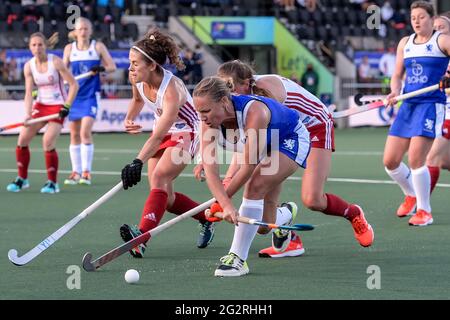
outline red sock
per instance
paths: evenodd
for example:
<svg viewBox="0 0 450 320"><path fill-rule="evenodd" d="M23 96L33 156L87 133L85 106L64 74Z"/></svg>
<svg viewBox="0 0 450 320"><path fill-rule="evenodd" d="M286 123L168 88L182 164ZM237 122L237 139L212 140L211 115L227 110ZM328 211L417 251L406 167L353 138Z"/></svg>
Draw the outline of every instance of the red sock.
<svg viewBox="0 0 450 320"><path fill-rule="evenodd" d="M55 183L57 182L58 161L58 154L54 148L53 150L45 152L45 159L47 172L48 180L49 180Z"/></svg>
<svg viewBox="0 0 450 320"><path fill-rule="evenodd" d="M18 176L22 178L23 179L27 179L29 163L30 163L30 151L28 146L23 147L17 146L16 149L16 158L18 169Z"/></svg>
<svg viewBox="0 0 450 320"><path fill-rule="evenodd" d="M440 174L440 169L441 168L437 167L428 166L429 171L430 173L431 183L430 194L432 193L438 181Z"/></svg>
<svg viewBox="0 0 450 320"><path fill-rule="evenodd" d="M327 200L327 208L322 212L328 215L338 216L343 217L351 221L356 216L360 214L359 209L355 206L346 202L346 201L339 197L335 195L331 194L326 194Z"/></svg>
<svg viewBox="0 0 450 320"><path fill-rule="evenodd" d="M146 232L154 228L158 225L164 214L167 205L168 195L166 191L159 189L152 189L145 203L142 213L142 217L139 225L139 229L143 232Z"/></svg>
<svg viewBox="0 0 450 320"><path fill-rule="evenodd" d="M167 209L170 212L177 215L180 215L196 207L201 204L194 201L185 195L180 193L175 192L175 199L171 207ZM201 212L197 214L192 217L202 223L206 222L208 220L206 220L204 212Z"/></svg>

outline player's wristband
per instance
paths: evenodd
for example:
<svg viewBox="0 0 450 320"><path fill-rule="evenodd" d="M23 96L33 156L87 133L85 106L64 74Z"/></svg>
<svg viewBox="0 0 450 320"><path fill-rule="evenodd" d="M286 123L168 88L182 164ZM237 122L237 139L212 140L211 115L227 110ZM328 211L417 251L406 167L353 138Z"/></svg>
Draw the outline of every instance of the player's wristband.
<svg viewBox="0 0 450 320"><path fill-rule="evenodd" d="M64 107L68 109L72 108L71 107L71 104L67 103L64 103Z"/></svg>

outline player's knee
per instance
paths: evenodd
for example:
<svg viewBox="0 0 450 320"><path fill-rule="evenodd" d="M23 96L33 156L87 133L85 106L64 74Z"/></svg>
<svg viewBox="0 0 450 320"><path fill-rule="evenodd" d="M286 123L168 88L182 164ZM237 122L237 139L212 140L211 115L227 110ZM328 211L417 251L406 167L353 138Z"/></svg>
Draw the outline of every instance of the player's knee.
<svg viewBox="0 0 450 320"><path fill-rule="evenodd" d="M419 158L413 157L409 159L408 163L410 168L413 169L418 169L424 166L425 166L425 161L421 158Z"/></svg>
<svg viewBox="0 0 450 320"><path fill-rule="evenodd" d="M254 199L259 199L264 198L264 197L266 193L267 183L264 183L263 179L261 179L258 177L254 178L252 177L248 183L246 188L245 195L247 198Z"/></svg>
<svg viewBox="0 0 450 320"><path fill-rule="evenodd" d="M384 167L391 171L397 169L400 165L400 161L399 161L395 159L389 158L385 158L383 161Z"/></svg>
<svg viewBox="0 0 450 320"><path fill-rule="evenodd" d="M83 144L88 144L92 143L92 134L89 132L85 132L81 133L81 134L79 138Z"/></svg>
<svg viewBox="0 0 450 320"><path fill-rule="evenodd" d="M171 182L172 179L168 177L168 175L164 172L156 170L152 173L151 182L152 189L153 188L163 189L165 190L167 185Z"/></svg>

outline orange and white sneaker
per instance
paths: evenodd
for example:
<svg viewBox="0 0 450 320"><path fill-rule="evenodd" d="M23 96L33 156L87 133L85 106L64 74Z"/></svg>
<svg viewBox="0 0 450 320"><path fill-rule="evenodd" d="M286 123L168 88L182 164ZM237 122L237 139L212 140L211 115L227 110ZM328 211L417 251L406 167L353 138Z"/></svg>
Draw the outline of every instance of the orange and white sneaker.
<svg viewBox="0 0 450 320"><path fill-rule="evenodd" d="M371 226L367 221L365 218L362 208L357 205L353 205L359 209L360 213L358 216L354 217L351 223L354 230L354 235L357 240L361 246L366 247L367 247L371 246L374 240L374 232Z"/></svg>
<svg viewBox="0 0 450 320"><path fill-rule="evenodd" d="M301 240L299 236L294 233L292 233L292 237L289 244L285 250L281 252L274 249L272 246L265 249L259 251L258 256L264 258L274 258L289 257L293 257L302 255L305 251Z"/></svg>
<svg viewBox="0 0 450 320"><path fill-rule="evenodd" d="M409 216L414 214L416 209L416 197L410 196L405 196L404 202L400 205L397 211L397 216L401 218L404 217Z"/></svg>
<svg viewBox="0 0 450 320"><path fill-rule="evenodd" d="M79 183L81 177L79 173L73 171L67 179L65 179L64 184L67 185L75 185Z"/></svg>
<svg viewBox="0 0 450 320"><path fill-rule="evenodd" d="M433 218L431 214L424 210L420 209L419 209L416 214L412 217L411 217L409 221L409 225L416 226L424 226L431 225L433 222Z"/></svg>
<svg viewBox="0 0 450 320"><path fill-rule="evenodd" d="M84 171L81 176L80 181L79 179L79 184L86 185L91 185L91 175L89 171Z"/></svg>

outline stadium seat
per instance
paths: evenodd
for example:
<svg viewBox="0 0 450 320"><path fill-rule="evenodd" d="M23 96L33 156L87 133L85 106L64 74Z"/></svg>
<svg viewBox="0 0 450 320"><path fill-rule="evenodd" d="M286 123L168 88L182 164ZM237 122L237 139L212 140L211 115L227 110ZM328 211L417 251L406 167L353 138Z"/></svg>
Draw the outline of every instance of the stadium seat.
<svg viewBox="0 0 450 320"><path fill-rule="evenodd" d="M28 34L31 34L39 31L39 25L34 21L28 21L25 26L25 29Z"/></svg>
<svg viewBox="0 0 450 320"><path fill-rule="evenodd" d="M164 7L157 7L155 10L155 18L154 16L155 22L165 23L168 23L169 19L169 13L170 15L168 8Z"/></svg>
<svg viewBox="0 0 450 320"><path fill-rule="evenodd" d="M116 41L119 40L120 40L126 37L126 32L125 34L124 26L120 23L115 23L114 26L114 33Z"/></svg>
<svg viewBox="0 0 450 320"><path fill-rule="evenodd" d="M5 5L1 5L0 8L0 20L2 21L6 21L7 17L7 6Z"/></svg>
<svg viewBox="0 0 450 320"><path fill-rule="evenodd" d="M16 15L19 20L22 18L23 9L20 3L10 3L9 12L11 14ZM1 5L4 6L4 4Z"/></svg>
<svg viewBox="0 0 450 320"><path fill-rule="evenodd" d="M110 8L111 12L111 16L112 16L114 22L120 22L122 14L122 9L118 7L114 6Z"/></svg>
<svg viewBox="0 0 450 320"><path fill-rule="evenodd" d="M44 35L48 38L49 37L53 34L53 26L51 22L49 21L44 21L43 26L43 31Z"/></svg>
<svg viewBox="0 0 450 320"><path fill-rule="evenodd" d="M55 20L64 20L66 16L66 10L62 3L53 3L51 7L52 9L52 18Z"/></svg>
<svg viewBox="0 0 450 320"><path fill-rule="evenodd" d="M45 4L46 5L42 5L38 6L38 11L40 14L44 19L44 21L50 21L51 19L51 9L49 5Z"/></svg>
<svg viewBox="0 0 450 320"><path fill-rule="evenodd" d="M97 6L95 7L96 15L96 21L103 22L104 18L108 13L108 7L101 6Z"/></svg>
<svg viewBox="0 0 450 320"><path fill-rule="evenodd" d="M129 23L125 25L125 27L126 35L134 40L137 40L139 36L139 33L137 24L133 23Z"/></svg>

